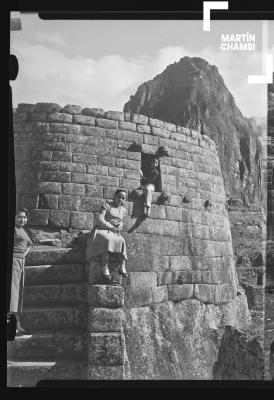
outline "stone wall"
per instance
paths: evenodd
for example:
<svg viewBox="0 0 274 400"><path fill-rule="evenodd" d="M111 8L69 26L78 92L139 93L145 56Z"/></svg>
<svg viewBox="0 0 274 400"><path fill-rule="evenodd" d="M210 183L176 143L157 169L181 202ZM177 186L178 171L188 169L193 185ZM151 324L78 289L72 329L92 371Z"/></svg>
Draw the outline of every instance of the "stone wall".
<svg viewBox="0 0 274 400"><path fill-rule="evenodd" d="M35 105L19 104L14 117L17 196L17 204L29 208L29 224L40 229L90 230L103 201L111 200L116 188L124 188L128 194L126 225L123 235L127 243L129 279L123 282L123 300L116 310L107 310L104 301L97 304L93 294L101 291L98 279L99 260L93 260L87 265L86 278L89 282L89 351L89 379L116 379L121 376L125 379L211 379L213 366L217 359L220 342L226 323L243 330L250 322L245 294L239 289L231 238L230 225L225 204L226 200L220 165L214 142L206 136L189 129L142 115L86 108L68 105L63 108L56 104L39 103ZM131 233L127 232L142 214L142 194L139 188L139 172L143 155L156 155L160 161L161 188L165 195L155 192L150 218L146 219ZM104 358L104 353L114 354L110 362ZM103 369L99 374L98 365Z"/></svg>
<svg viewBox="0 0 274 400"><path fill-rule="evenodd" d="M160 295L173 300L192 296L210 303L224 303L236 296L236 281L229 223L225 206L225 196L219 161L213 140L189 129L140 115L117 112L104 112L99 109L82 109L78 106L67 106L63 108L55 104L38 103L34 106L20 104L17 109L15 127L16 175L18 203L30 209L29 224L33 226L55 226L59 228L73 228L87 230L93 227L94 218L104 200L112 199L115 190L120 186L128 192L139 187L138 173L141 167L141 153L160 155L162 145L167 153L160 158L162 189L169 194L169 200L163 204L156 204L152 208L152 216L137 228L136 233L131 235L125 234L128 247L131 272L130 287L150 287L165 286L167 290ZM138 207L133 201L128 203L127 227L131 226L139 215ZM130 151L136 143L141 145L141 151ZM210 212L205 206L206 199L213 204ZM160 193L156 193L154 201L157 203ZM179 279L186 286L177 285ZM185 196L190 203L184 202Z"/></svg>

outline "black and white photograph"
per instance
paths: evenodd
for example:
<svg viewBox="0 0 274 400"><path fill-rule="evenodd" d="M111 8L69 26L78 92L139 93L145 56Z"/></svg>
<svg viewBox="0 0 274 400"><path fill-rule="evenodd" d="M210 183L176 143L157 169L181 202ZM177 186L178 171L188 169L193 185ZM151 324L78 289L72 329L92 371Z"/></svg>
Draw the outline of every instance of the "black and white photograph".
<svg viewBox="0 0 274 400"><path fill-rule="evenodd" d="M19 66L17 79L11 80L16 191L16 201L9 312L17 320L14 340L7 341L7 387L34 387L42 380L171 381L274 381L274 84L273 80L274 20L210 20L207 29L201 20L111 19L75 20L41 19L37 12L11 12L10 53L16 57Z"/></svg>

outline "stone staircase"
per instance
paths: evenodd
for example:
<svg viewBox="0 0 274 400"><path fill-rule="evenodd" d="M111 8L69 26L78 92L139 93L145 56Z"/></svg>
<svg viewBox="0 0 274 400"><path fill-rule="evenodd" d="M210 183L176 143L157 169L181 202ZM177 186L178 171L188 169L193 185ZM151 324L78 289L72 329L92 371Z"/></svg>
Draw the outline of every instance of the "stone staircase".
<svg viewBox="0 0 274 400"><path fill-rule="evenodd" d="M82 249L55 248L44 246L35 246L31 252L27 254L25 272L24 309L22 320L22 325L27 331L26 335L17 338L12 342L8 342L8 386L35 386L39 380L50 379L85 379L87 368L87 353L86 348L87 326L87 288L88 284L85 275Z"/></svg>

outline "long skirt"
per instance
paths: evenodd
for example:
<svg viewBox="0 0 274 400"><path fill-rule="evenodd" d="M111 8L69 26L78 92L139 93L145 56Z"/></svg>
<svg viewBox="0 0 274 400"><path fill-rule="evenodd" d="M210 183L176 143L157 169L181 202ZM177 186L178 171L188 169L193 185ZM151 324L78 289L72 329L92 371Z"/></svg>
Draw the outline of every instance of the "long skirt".
<svg viewBox="0 0 274 400"><path fill-rule="evenodd" d="M12 276L11 288L10 307L10 312L17 313L22 313L23 305L23 301L24 279L24 268L25 260L26 259L22 258L13 257Z"/></svg>
<svg viewBox="0 0 274 400"><path fill-rule="evenodd" d="M87 240L86 255L87 262L90 258L101 255L108 252L115 253L120 253L126 261L127 259L126 244L124 239L121 235L105 229L100 229L96 228L91 233Z"/></svg>

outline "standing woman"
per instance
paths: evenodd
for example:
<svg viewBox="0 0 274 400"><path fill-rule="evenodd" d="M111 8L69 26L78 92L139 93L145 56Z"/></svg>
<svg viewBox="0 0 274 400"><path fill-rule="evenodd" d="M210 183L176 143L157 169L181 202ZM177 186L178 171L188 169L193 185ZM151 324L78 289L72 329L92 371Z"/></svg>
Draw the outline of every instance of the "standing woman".
<svg viewBox="0 0 274 400"><path fill-rule="evenodd" d="M10 313L17 315L17 328L16 333L20 335L26 331L21 327L20 320L20 314L22 313L23 303L24 277L24 273L25 255L29 252L32 242L28 235L23 227L27 222L27 211L24 207L16 212L15 220L14 243L13 256L12 277L11 288L10 309Z"/></svg>
<svg viewBox="0 0 274 400"><path fill-rule="evenodd" d="M86 256L87 262L91 258L101 255L103 263L102 270L102 278L104 283L111 284L112 280L108 267L110 253L118 253L120 265L119 273L124 277L128 277L125 267L127 257L125 240L120 233L123 227L123 221L126 211L123 205L124 205L127 193L122 189L117 189L114 195L113 201L110 203L104 203L101 207L100 212L95 221L94 227L87 241Z"/></svg>

